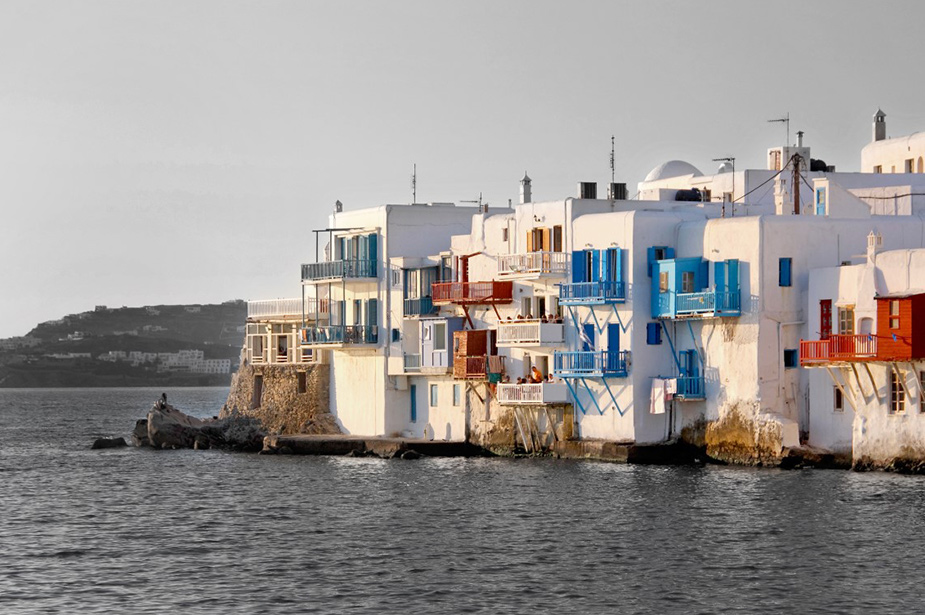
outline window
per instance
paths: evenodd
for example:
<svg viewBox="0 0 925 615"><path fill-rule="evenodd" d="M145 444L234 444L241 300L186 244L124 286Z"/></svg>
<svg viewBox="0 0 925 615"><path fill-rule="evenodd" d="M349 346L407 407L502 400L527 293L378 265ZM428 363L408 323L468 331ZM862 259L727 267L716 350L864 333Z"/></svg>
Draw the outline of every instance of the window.
<svg viewBox="0 0 925 615"><path fill-rule="evenodd" d="M430 384L430 407L434 407L438 405L438 385L434 384Z"/></svg>
<svg viewBox="0 0 925 615"><path fill-rule="evenodd" d="M833 410L836 412L843 412L844 410L842 391L838 386L834 387L834 405Z"/></svg>
<svg viewBox="0 0 925 615"><path fill-rule="evenodd" d="M668 280L668 272L659 272L659 292L668 292L669 283Z"/></svg>
<svg viewBox="0 0 925 615"><path fill-rule="evenodd" d="M461 405L461 384L453 384L453 406L457 406L457 407Z"/></svg>
<svg viewBox="0 0 925 615"><path fill-rule="evenodd" d="M901 414L905 412L905 397L900 378L896 370L891 370L891 384L890 389L891 395L889 413L892 414Z"/></svg>
<svg viewBox="0 0 925 615"><path fill-rule="evenodd" d="M306 372L299 371L301 372L297 372L297 391L300 395L306 393L307 388L306 384Z"/></svg>
<svg viewBox="0 0 925 615"><path fill-rule="evenodd" d="M508 240L509 229L505 227L505 228L502 229L502 242L507 242Z"/></svg>
<svg viewBox="0 0 925 615"><path fill-rule="evenodd" d="M652 322L647 324L647 345L658 345L662 343L661 336L661 328L659 322Z"/></svg>
<svg viewBox="0 0 925 615"><path fill-rule="evenodd" d="M447 325L446 322L439 322L434 324L433 331L433 337L434 335L433 343L434 351L445 351L447 346L446 345L447 338L446 329Z"/></svg>
<svg viewBox="0 0 925 615"><path fill-rule="evenodd" d="M703 197L703 201L708 202L712 201L712 197L711 190L709 189L703 189L702 192Z"/></svg>
<svg viewBox="0 0 925 615"><path fill-rule="evenodd" d="M798 367L799 361L799 355L797 349L784 349L784 367L789 369Z"/></svg>
<svg viewBox="0 0 925 615"><path fill-rule="evenodd" d="M877 165L873 167L873 173L880 174L883 172L882 169L882 165Z"/></svg>
<svg viewBox="0 0 925 615"><path fill-rule="evenodd" d="M685 271L687 272L682 272L682 286L681 293L694 293L694 272L689 272Z"/></svg>
<svg viewBox="0 0 925 615"><path fill-rule="evenodd" d="M394 342L399 342L401 338L400 335L400 329L396 328L392 328L391 331L391 341Z"/></svg>
<svg viewBox="0 0 925 615"><path fill-rule="evenodd" d="M846 335L855 335L855 320L854 307L852 304L851 306L838 307L838 328L839 334Z"/></svg>
<svg viewBox="0 0 925 615"><path fill-rule="evenodd" d="M792 286L792 258L788 257L781 257L779 260L779 286L784 287L788 287Z"/></svg>
<svg viewBox="0 0 925 615"><path fill-rule="evenodd" d="M815 190L816 202L816 209L815 214L819 216L824 216L826 213L826 187L820 187Z"/></svg>
<svg viewBox="0 0 925 615"><path fill-rule="evenodd" d="M890 300L889 305L889 317L890 329L900 329L900 320L899 316L900 302L897 300Z"/></svg>
<svg viewBox="0 0 925 615"><path fill-rule="evenodd" d="M553 228L553 233L552 237L553 249L554 252L562 252L562 245L563 229L562 225L555 225Z"/></svg>
<svg viewBox="0 0 925 615"><path fill-rule="evenodd" d="M913 173L915 169L913 164L915 164L914 159L907 159L905 160L904 169L905 173Z"/></svg>

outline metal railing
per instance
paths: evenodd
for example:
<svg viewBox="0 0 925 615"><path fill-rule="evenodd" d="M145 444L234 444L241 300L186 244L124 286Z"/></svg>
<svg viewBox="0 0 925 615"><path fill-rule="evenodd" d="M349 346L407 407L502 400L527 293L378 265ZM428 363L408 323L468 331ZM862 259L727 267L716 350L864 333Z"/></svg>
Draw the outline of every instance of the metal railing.
<svg viewBox="0 0 925 615"><path fill-rule="evenodd" d="M403 312L405 316L417 316L430 315L436 313L437 309L434 305L431 297L421 297L423 298L408 299L404 299L404 308Z"/></svg>
<svg viewBox="0 0 925 615"><path fill-rule="evenodd" d="M378 340L378 326L358 325L328 325L301 329L301 339L303 344L375 344Z"/></svg>
<svg viewBox="0 0 925 615"><path fill-rule="evenodd" d="M498 330L497 344L513 345L518 344L560 344L564 343L564 323L549 323L538 320L503 321L498 323L497 332Z"/></svg>
<svg viewBox="0 0 925 615"><path fill-rule="evenodd" d="M626 377L628 372L627 365L628 351L555 351L554 356L554 375L561 377L603 376Z"/></svg>
<svg viewBox="0 0 925 615"><path fill-rule="evenodd" d="M372 259L347 259L333 261L305 264L301 266L303 281L309 281L327 279L354 278L374 278L378 277L377 261Z"/></svg>
<svg viewBox="0 0 925 615"><path fill-rule="evenodd" d="M522 254L499 255L498 260L498 274L502 276L528 274L551 274L564 275L568 273L569 258L567 253L561 252L542 252L533 252Z"/></svg>
<svg viewBox="0 0 925 615"><path fill-rule="evenodd" d="M508 303L512 302L513 286L512 281L484 281L482 282L440 282L432 284L432 298L434 303Z"/></svg>
<svg viewBox="0 0 925 615"><path fill-rule="evenodd" d="M559 300L560 304L600 302L620 302L626 300L626 284L621 281L594 281L577 283L559 284L560 294Z"/></svg>

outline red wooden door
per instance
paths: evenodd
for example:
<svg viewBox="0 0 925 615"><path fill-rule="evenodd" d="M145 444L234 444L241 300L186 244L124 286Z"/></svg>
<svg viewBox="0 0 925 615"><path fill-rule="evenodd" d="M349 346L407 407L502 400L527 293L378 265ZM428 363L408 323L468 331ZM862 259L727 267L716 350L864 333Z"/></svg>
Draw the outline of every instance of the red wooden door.
<svg viewBox="0 0 925 615"><path fill-rule="evenodd" d="M829 339L832 332L832 300L820 300L820 339L823 340Z"/></svg>

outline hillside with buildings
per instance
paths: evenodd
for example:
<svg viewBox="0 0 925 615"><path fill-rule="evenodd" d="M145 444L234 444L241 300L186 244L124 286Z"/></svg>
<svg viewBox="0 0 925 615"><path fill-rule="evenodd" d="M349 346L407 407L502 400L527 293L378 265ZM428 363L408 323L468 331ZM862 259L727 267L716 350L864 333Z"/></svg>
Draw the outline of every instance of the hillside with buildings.
<svg viewBox="0 0 925 615"><path fill-rule="evenodd" d="M244 334L246 303L236 300L216 305L167 305L112 308L99 305L92 311L69 315L57 320L40 323L25 336L0 340L0 387L183 386L227 385L237 365Z"/></svg>

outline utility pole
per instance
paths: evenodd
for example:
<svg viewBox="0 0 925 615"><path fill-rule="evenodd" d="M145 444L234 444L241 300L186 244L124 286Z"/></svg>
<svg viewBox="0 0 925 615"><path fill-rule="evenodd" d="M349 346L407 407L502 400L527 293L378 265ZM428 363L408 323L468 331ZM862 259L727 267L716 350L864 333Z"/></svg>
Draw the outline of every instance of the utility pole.
<svg viewBox="0 0 925 615"><path fill-rule="evenodd" d="M793 155L791 159L793 166L793 215L800 215L800 181L801 183L800 167L802 160L802 158L798 153Z"/></svg>

